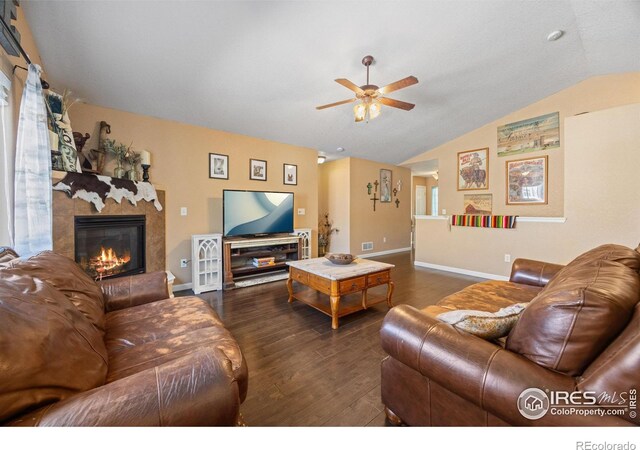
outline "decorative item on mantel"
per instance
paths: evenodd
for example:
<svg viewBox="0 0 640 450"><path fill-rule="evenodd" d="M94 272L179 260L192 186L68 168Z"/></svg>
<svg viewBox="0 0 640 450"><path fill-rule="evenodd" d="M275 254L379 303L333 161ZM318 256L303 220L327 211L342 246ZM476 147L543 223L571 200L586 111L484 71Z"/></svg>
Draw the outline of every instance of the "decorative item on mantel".
<svg viewBox="0 0 640 450"><path fill-rule="evenodd" d="M89 156L95 163L94 169L96 173L101 174L103 173L106 162L106 156L107 150L105 146L108 140L107 135L111 133L111 127L106 121L100 121L100 127L99 136L98 149L91 149L89 152Z"/></svg>
<svg viewBox="0 0 640 450"><path fill-rule="evenodd" d="M52 149L52 169L70 172L81 172L80 161L75 145L68 112L69 110L78 99L70 100L70 91L67 90L61 95L50 90L45 95L45 104L47 111L50 142Z"/></svg>
<svg viewBox="0 0 640 450"><path fill-rule="evenodd" d="M150 152L146 150L142 150L140 153L141 164L143 171L143 181L148 182L149 180L149 175L148 171L150 167L151 163L151 156Z"/></svg>
<svg viewBox="0 0 640 450"><path fill-rule="evenodd" d="M130 146L125 154L125 158L127 162L130 166L130 168L127 172L127 179L133 181L137 181L138 177L137 175L138 171L137 170L137 166L140 162L141 158L139 154L133 151Z"/></svg>
<svg viewBox="0 0 640 450"><path fill-rule="evenodd" d="M53 186L53 190L65 192L72 198L79 198L93 204L98 212L101 212L105 205L106 198L113 198L117 203L121 203L123 198L127 199L131 204L136 205L138 201L143 200L154 203L155 208L159 211L163 209L158 199L157 193L153 185L147 182L136 182L129 180L113 178L106 176L89 174L73 173L70 172L60 181Z"/></svg>
<svg viewBox="0 0 640 450"><path fill-rule="evenodd" d="M73 136L78 156L80 158L82 173L97 173L94 169L88 156L83 153L83 149L86 143L91 137L89 133L82 134L82 133L73 131Z"/></svg>

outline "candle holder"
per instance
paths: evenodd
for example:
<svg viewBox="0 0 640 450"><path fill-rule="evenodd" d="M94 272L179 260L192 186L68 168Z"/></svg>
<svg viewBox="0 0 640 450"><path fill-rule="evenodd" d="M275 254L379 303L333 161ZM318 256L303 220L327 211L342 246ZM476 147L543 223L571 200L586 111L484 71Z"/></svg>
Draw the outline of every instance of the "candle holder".
<svg viewBox="0 0 640 450"><path fill-rule="evenodd" d="M148 170L150 167L150 165L148 164L142 164L141 166L143 170L143 180L144 182L148 182L149 180L149 175Z"/></svg>

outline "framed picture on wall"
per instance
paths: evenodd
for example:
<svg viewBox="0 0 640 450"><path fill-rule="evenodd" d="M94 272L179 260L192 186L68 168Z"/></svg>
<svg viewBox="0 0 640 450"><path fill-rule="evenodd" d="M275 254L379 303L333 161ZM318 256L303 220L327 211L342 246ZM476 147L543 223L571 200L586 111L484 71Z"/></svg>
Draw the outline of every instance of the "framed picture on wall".
<svg viewBox="0 0 640 450"><path fill-rule="evenodd" d="M209 153L209 161L210 165L209 178L220 179L229 179L228 166L229 159L228 155Z"/></svg>
<svg viewBox="0 0 640 450"><path fill-rule="evenodd" d="M283 183L286 185L297 185L297 165L291 164L286 164L286 162L283 166Z"/></svg>
<svg viewBox="0 0 640 450"><path fill-rule="evenodd" d="M250 159L250 179L252 180L267 181L267 161L254 159Z"/></svg>
<svg viewBox="0 0 640 450"><path fill-rule="evenodd" d="M457 186L457 190L483 190L488 189L489 163L489 148L478 149L460 152L457 155L458 182Z"/></svg>
<svg viewBox="0 0 640 450"><path fill-rule="evenodd" d="M492 194L464 194L464 214L469 215L491 215L492 211Z"/></svg>
<svg viewBox="0 0 640 450"><path fill-rule="evenodd" d="M390 203L392 195L392 171L387 169L380 169L380 203Z"/></svg>
<svg viewBox="0 0 640 450"><path fill-rule="evenodd" d="M548 177L548 156L516 160L506 162L506 205L539 205L548 203L547 195Z"/></svg>
<svg viewBox="0 0 640 450"><path fill-rule="evenodd" d="M497 128L497 151L498 157L502 157L537 151L559 148L560 144L559 123L559 112L552 113L504 125Z"/></svg>

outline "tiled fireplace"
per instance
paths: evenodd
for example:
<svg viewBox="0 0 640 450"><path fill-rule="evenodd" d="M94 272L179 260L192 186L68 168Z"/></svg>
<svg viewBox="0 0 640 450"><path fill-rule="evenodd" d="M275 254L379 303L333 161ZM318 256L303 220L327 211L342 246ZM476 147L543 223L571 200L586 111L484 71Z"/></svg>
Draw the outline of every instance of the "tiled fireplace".
<svg viewBox="0 0 640 450"><path fill-rule="evenodd" d="M82 263L83 257L88 266L92 257L107 260L104 263L98 259L93 260L93 267L104 267L106 272L116 272L119 276L137 273L159 271L165 270L165 213L156 209L152 203L140 201L134 206L124 199L120 205L112 199L106 199L104 209L99 214L91 204L81 199L71 199L65 192L53 191L53 241L54 251ZM158 201L165 206L165 192L158 190ZM104 229L100 231L100 222L106 223L108 231ZM92 276L99 277L96 270L88 269ZM77 227L78 221L82 225L90 224L88 228ZM126 248L133 246L133 250L129 248L129 254L125 254ZM121 227L109 227L120 222ZM105 255L103 259L101 247L105 248ZM111 255L107 254L109 248L113 249ZM143 235L133 237L139 233Z"/></svg>
<svg viewBox="0 0 640 450"><path fill-rule="evenodd" d="M145 225L146 219L144 215L117 216L99 216L76 216L74 229L75 239L75 261L91 276L96 279L100 279L145 273Z"/></svg>

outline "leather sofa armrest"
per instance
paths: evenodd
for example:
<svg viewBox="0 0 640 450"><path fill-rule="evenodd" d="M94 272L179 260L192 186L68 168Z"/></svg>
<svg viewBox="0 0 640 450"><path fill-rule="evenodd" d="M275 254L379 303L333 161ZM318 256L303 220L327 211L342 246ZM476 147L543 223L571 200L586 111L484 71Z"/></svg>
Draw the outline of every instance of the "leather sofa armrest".
<svg viewBox="0 0 640 450"><path fill-rule="evenodd" d="M149 273L125 277L108 279L98 283L104 295L105 301L105 308L106 312L127 308L160 300L169 298L169 294L166 271L158 271Z"/></svg>
<svg viewBox="0 0 640 450"><path fill-rule="evenodd" d="M208 348L185 356L181 358L79 394L26 415L9 424L15 426L224 426L232 426L238 423L240 403L237 383L234 379L230 361L218 350Z"/></svg>
<svg viewBox="0 0 640 450"><path fill-rule="evenodd" d="M565 266L556 264L527 259L519 258L514 261L509 281L516 283L540 287L543 287Z"/></svg>
<svg viewBox="0 0 640 450"><path fill-rule="evenodd" d="M390 356L452 392L512 424L523 425L552 425L573 426L593 424L593 417L573 415L561 416L548 414L535 422L520 415L517 404L519 396L525 389L558 390L572 392L577 389L574 378L541 367L518 354L506 350L495 344L457 329L408 305L400 305L393 308L386 316L381 329L382 347ZM629 425L623 419L612 417L602 417L602 425Z"/></svg>

